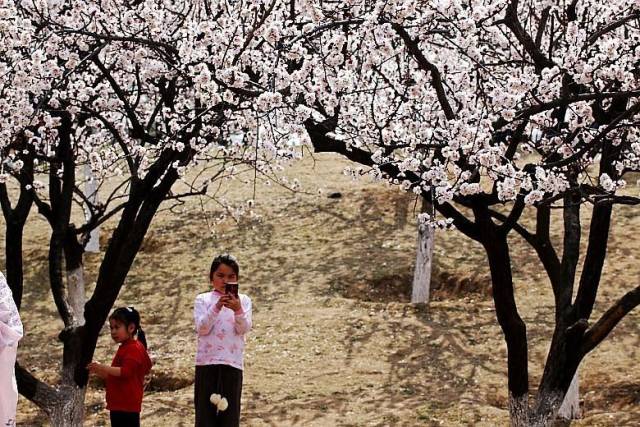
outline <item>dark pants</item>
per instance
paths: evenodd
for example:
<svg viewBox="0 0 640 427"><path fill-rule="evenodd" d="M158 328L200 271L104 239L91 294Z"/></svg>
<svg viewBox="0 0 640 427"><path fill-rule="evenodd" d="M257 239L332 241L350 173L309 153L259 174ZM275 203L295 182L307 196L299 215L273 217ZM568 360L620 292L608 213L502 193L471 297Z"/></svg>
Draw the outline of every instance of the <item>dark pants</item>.
<svg viewBox="0 0 640 427"><path fill-rule="evenodd" d="M240 407L243 377L242 370L226 365L205 365L203 366L196 366L194 390L194 398L196 418L195 423L195 427L238 427L240 422ZM227 399L228 403L228 408L224 411L218 411L215 405L210 400L210 395L216 393Z"/></svg>
<svg viewBox="0 0 640 427"><path fill-rule="evenodd" d="M112 427L140 427L140 413L132 412L110 411L110 418Z"/></svg>

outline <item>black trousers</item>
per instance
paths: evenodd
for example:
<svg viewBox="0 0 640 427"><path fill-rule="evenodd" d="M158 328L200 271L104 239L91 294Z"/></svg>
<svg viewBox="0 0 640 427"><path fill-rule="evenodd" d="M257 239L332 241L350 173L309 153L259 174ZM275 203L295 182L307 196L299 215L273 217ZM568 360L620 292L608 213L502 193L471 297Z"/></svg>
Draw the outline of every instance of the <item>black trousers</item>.
<svg viewBox="0 0 640 427"><path fill-rule="evenodd" d="M240 409L243 375L243 371L239 369L226 365L204 365L202 366L196 366L195 375L194 394L195 412L196 416L195 423L195 427L238 427L240 422ZM212 393L216 393L227 399L228 403L228 408L224 411L218 411L215 405L209 400Z"/></svg>
<svg viewBox="0 0 640 427"><path fill-rule="evenodd" d="M134 412L110 411L110 418L112 427L140 427L140 413Z"/></svg>

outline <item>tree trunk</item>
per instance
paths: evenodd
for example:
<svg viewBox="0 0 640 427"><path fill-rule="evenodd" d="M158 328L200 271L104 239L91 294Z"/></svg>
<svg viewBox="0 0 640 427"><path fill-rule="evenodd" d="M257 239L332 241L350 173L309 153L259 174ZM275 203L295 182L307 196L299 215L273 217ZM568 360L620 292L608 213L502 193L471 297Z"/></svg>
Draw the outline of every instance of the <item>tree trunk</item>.
<svg viewBox="0 0 640 427"><path fill-rule="evenodd" d="M92 205L96 206L98 202L97 188L93 173L89 164L85 164L84 171L86 180L84 192L87 198L91 203ZM98 226L91 230L88 242L85 246L85 252L97 253L100 251L99 246L99 239L100 227ZM90 212L88 208L85 211L85 218L88 222L90 218Z"/></svg>
<svg viewBox="0 0 640 427"><path fill-rule="evenodd" d="M480 239L485 249L489 263L491 273L494 304L497 318L504 335L507 346L507 367L509 396L509 407L512 425L517 426L523 426L532 425L529 410L528 396L529 392L528 363L528 346L526 326L518 311L515 298L510 256L506 233L500 231L491 220L485 207L474 208L474 212L480 232Z"/></svg>
<svg viewBox="0 0 640 427"><path fill-rule="evenodd" d="M59 387L58 392L60 396L59 404L49 409L48 414L52 426L56 427L60 426L69 427L82 427L84 418L85 388L81 388L75 385L66 385Z"/></svg>
<svg viewBox="0 0 640 427"><path fill-rule="evenodd" d="M20 394L31 401L47 414L52 426L77 427L83 427L86 386L79 387L74 379L75 371L81 362L82 352L82 344L80 331L79 327L66 327L58 336L63 343L63 357L60 383L54 387L50 386L34 377L30 372L16 364L16 377Z"/></svg>
<svg viewBox="0 0 640 427"><path fill-rule="evenodd" d="M100 267L96 284L93 294L85 304L85 325L78 327L78 334L83 343L80 354L80 362L76 365L75 380L77 384L86 385L88 378L87 371L84 367L91 361L100 331L117 297L151 223L159 207L178 177L174 168L165 173L158 184L154 184L153 188L132 186L128 205L123 211L118 224L107 247ZM153 171L148 173L145 179L153 178L153 174L160 175L161 171Z"/></svg>
<svg viewBox="0 0 640 427"><path fill-rule="evenodd" d="M529 427L529 415L528 398L527 394L518 396L517 397L510 393L508 405L509 411L510 416L511 426L516 427Z"/></svg>
<svg viewBox="0 0 640 427"><path fill-rule="evenodd" d="M21 309L21 304L23 292L23 233L25 224L33 204L33 200L24 183L33 181L33 151L28 145L19 147L23 155L24 165L21 171L21 183L20 192L15 207L12 208L10 198L7 189L6 184L0 184L0 207L5 220L6 227L5 242L5 269L7 282L12 292L13 298L18 309ZM29 154L24 155L25 151Z"/></svg>
<svg viewBox="0 0 640 427"><path fill-rule="evenodd" d="M84 270L82 264L80 266L67 271L67 284L69 305L73 313L73 326L80 326L84 324L84 306L86 302L85 284L84 277Z"/></svg>
<svg viewBox="0 0 640 427"><path fill-rule="evenodd" d="M563 393L560 389L552 392L543 392L543 394L539 394L537 400L539 408L544 408L544 411L530 411L527 403L528 399L524 395L517 398L511 396L509 402L509 407L511 426L516 427L550 427L554 425L556 419L556 415L553 408L559 408L562 398Z"/></svg>
<svg viewBox="0 0 640 427"><path fill-rule="evenodd" d="M71 326L79 326L84 324L84 306L86 301L83 260L84 248L78 241L74 224L69 224L65 235L64 248L65 265L67 280L67 297L68 304L72 313Z"/></svg>
<svg viewBox="0 0 640 427"><path fill-rule="evenodd" d="M418 231L416 261L413 280L411 303L428 303L429 299L434 244L435 228L418 223ZM422 206L422 213L427 212L431 210L431 205L423 197Z"/></svg>
<svg viewBox="0 0 640 427"><path fill-rule="evenodd" d="M7 221L6 228L5 248L6 262L6 266L5 270L6 274L7 282L12 291L12 295L18 309L20 310L23 291L23 256L22 251L23 223Z"/></svg>
<svg viewBox="0 0 640 427"><path fill-rule="evenodd" d="M84 414L84 402L86 389L73 384L66 383L69 373L73 374L73 367L69 366L63 369L63 384L54 388L39 380L21 366L16 363L16 377L20 394L24 396L46 413L53 427L63 426L75 427L79 427L83 426Z"/></svg>
<svg viewBox="0 0 640 427"><path fill-rule="evenodd" d="M553 425L556 419L558 409L561 405L565 393L561 390L553 390L551 391L547 391L539 392L536 402L536 407L530 416L530 426L535 427L549 427Z"/></svg>
<svg viewBox="0 0 640 427"><path fill-rule="evenodd" d="M64 344L61 378L61 384L58 388L61 398L61 402L53 408L49 414L51 422L53 426L82 426L84 419L84 403L86 390L86 386L80 387L76 382L74 377L76 369L81 362L81 352L83 344L78 327L74 326L63 329L59 337Z"/></svg>
<svg viewBox="0 0 640 427"><path fill-rule="evenodd" d="M566 420L577 419L581 418L581 412L579 402L579 371L576 371L569 388L566 394L563 402L558 413L558 417Z"/></svg>

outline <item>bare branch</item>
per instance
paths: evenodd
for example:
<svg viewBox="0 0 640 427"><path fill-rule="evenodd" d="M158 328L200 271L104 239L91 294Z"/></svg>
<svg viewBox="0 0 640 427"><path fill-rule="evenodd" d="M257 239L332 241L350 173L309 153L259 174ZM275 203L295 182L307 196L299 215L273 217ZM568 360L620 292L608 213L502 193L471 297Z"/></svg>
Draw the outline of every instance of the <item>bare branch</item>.
<svg viewBox="0 0 640 427"><path fill-rule="evenodd" d="M599 343L603 341L606 337L625 316L632 310L640 304L640 286L637 287L626 294L604 313L600 319L590 328L586 332L580 350L581 354L585 355L595 348Z"/></svg>

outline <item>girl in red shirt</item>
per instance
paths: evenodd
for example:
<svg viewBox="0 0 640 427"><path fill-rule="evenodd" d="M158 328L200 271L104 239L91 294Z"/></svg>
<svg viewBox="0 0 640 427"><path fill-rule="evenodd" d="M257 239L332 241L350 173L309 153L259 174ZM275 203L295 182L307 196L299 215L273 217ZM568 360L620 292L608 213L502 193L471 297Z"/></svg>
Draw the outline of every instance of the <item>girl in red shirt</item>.
<svg viewBox="0 0 640 427"><path fill-rule="evenodd" d="M144 378L149 372L151 368L151 361L146 350L147 346L145 334L140 326L140 314L132 307L122 307L115 310L109 318L110 329L112 339L120 345L110 367L96 362L91 362L87 367L91 373L105 379L107 408L110 412L111 426L116 427L139 427Z"/></svg>

